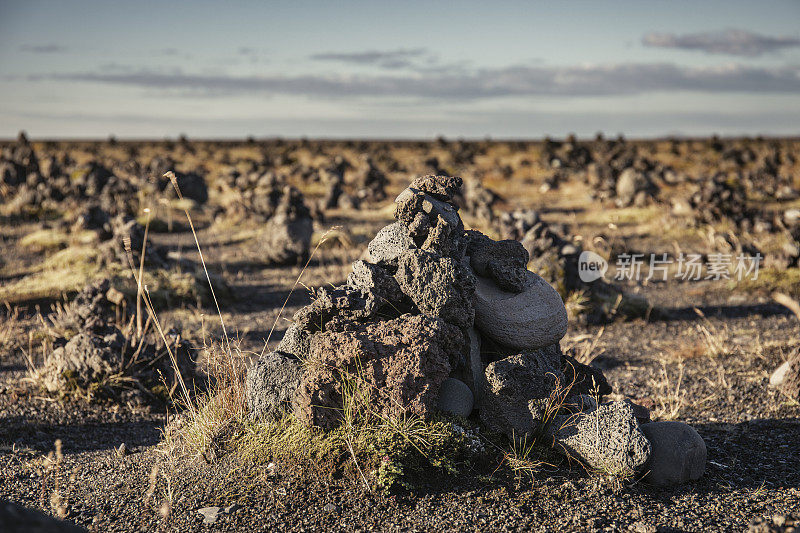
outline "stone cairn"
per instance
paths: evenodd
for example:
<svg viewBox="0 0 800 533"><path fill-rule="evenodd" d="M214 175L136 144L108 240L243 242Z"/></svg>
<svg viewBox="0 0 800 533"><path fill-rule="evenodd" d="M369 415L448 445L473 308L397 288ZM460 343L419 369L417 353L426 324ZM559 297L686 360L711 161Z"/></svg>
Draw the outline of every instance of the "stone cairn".
<svg viewBox="0 0 800 533"><path fill-rule="evenodd" d="M46 355L43 365L36 372L41 386L50 393L67 393L78 389L96 393L106 393L119 400L136 403L148 403L154 400L166 400L169 394L164 385L178 387L178 378L176 369L161 338L153 333L140 337L136 336L131 323L129 327L120 329L115 318L118 307L126 304L124 295L111 286L109 280L99 280L87 286L67 306L47 316L51 331L55 336L53 343L54 349ZM196 367L191 346L174 327L165 333L179 373L190 390L194 390L194 380Z"/></svg>
<svg viewBox="0 0 800 533"><path fill-rule="evenodd" d="M654 484L672 484L698 479L705 469L706 450L702 439L693 428L678 422L649 422L649 417L630 401L601 402L611 389L601 372L562 353L559 344L567 329L567 315L562 299L551 285L526 268L530 258L522 244L514 240L495 241L477 231L464 229L455 201L463 184L459 177L419 176L396 198L395 221L378 232L363 259L356 261L345 285L317 289L315 301L298 311L279 346L249 367L246 380L248 406L253 416L270 419L291 409L300 421L327 429L335 428L341 421L346 386L342 376L357 376L365 385L370 406L385 417L409 413L427 418L437 411L468 418L476 410L486 430L507 435L511 439L544 442L591 469L618 475L644 475Z"/></svg>

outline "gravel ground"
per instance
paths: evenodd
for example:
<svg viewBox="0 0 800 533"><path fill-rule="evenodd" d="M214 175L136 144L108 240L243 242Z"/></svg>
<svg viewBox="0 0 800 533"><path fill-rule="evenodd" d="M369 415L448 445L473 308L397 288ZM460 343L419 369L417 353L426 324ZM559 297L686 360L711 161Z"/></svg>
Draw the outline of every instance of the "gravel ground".
<svg viewBox="0 0 800 533"><path fill-rule="evenodd" d="M15 349L5 349L0 335L0 498L55 513L92 531L315 531L319 530L400 531L478 530L485 531L744 531L755 519L767 524L782 524L788 515L800 516L800 406L768 387L769 374L800 344L798 319L763 295L733 292L722 282L673 282L634 287L669 313L655 320L614 321L604 327L572 324L562 346L585 346L589 339L597 338L593 364L602 369L617 393L650 408L654 418L673 418L691 423L705 440L708 451L707 471L700 481L672 489L656 489L641 483L622 483L590 475L570 464L544 465L529 475L515 474L500 457L461 463L458 475L420 480L413 493L393 495L366 492L357 481L321 477L312 469L278 463L275 474L264 467L247 469L229 457L213 464L168 461L160 442L169 417L164 409L58 400L43 396L23 379L28 374L21 349L38 326L32 307L17 315L1 309L0 323ZM285 318L309 300L304 286L341 283L366 242L358 236L374 235L388 212L358 219L329 217L317 232L339 225L346 227L354 247L325 246L312 260L297 291L289 295L301 268L275 268L261 264L254 243L212 225L199 233L209 268L223 276L235 298L222 306L228 330L241 341L243 349L259 353L274 326L269 345L276 344L289 322L275 318L286 301ZM201 331L216 333L214 310L189 307L162 312L164 327L176 326L197 343ZM14 244L36 225L3 226L0 237L6 268L23 268L42 261ZM198 260L190 233L152 236L189 261ZM665 245L655 235L619 225L640 249L661 251ZM546 217L575 225L575 209L552 207ZM208 507L220 507L215 523L208 524L197 510ZM580 216L587 220L594 216L589 207ZM61 453L54 453L56 440L61 442Z"/></svg>
<svg viewBox="0 0 800 533"><path fill-rule="evenodd" d="M697 288L679 284L653 289L652 299L658 300L660 291L670 292L677 310L669 320L616 322L605 327L598 343L596 365L602 368L617 392L652 408L655 416L666 390L674 392L681 364L683 369L679 407L674 416L695 426L708 445L707 473L699 482L671 489L655 489L642 483L620 485L566 466L544 467L530 476L515 476L506 466L463 464L461 474L427 482L411 494L391 496L366 493L356 482L324 479L289 465L277 465L277 476L243 470L232 460L213 465L177 464L172 472L159 471L150 497L152 467L164 460L158 446L167 413L116 405L97 406L83 402L61 402L35 395L20 379L21 364L5 364L0 373L0 470L3 474L0 497L48 510L56 477L60 480L67 519L95 531L318 530L447 530L692 531L743 530L755 519L798 513L800 497L800 407L767 387L769 373L798 341L798 322L781 307L765 303L748 307L728 306L709 295L704 303L706 320L687 310ZM715 357L697 355L692 347L703 342L698 326L713 331L726 348ZM227 311L242 324L255 319L267 331L268 317L246 307ZM60 438L64 453L56 474L41 463ZM219 514L214 524L205 524L197 510L208 506L235 507ZM601 328L572 326L565 342L584 334L597 335ZM258 270L237 281L245 286L264 273ZM269 287L259 296L269 300ZM124 443L126 454L117 450Z"/></svg>

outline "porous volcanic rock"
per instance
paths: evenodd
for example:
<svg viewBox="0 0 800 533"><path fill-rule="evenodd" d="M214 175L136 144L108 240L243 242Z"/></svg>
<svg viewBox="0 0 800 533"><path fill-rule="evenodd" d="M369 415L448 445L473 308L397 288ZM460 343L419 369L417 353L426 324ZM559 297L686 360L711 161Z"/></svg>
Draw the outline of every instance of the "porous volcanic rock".
<svg viewBox="0 0 800 533"><path fill-rule="evenodd" d="M580 412L569 416L558 416L551 428L556 448L568 456L581 462L585 467L609 474L625 477L633 475L644 467L651 455L651 445L639 426L632 406L626 400L603 404L592 410Z"/></svg>
<svg viewBox="0 0 800 533"><path fill-rule="evenodd" d="M297 311L293 317L294 323L300 328L312 333L324 329L327 323L333 319L339 317L346 321L364 321L375 315L381 304L371 291L345 285L331 288L321 287L316 291L314 300L308 305Z"/></svg>
<svg viewBox="0 0 800 533"><path fill-rule="evenodd" d="M420 190L409 187L399 194L396 199L395 218L407 228L409 235L417 246L444 255L460 259L465 251L466 243L463 224L454 205L436 198Z"/></svg>
<svg viewBox="0 0 800 533"><path fill-rule="evenodd" d="M519 439L529 436L534 436L543 429L548 407L552 395L564 379L559 367L560 351L556 345L541 349L512 355L490 363L485 369L486 387L481 399L481 419L490 430L504 433L511 438Z"/></svg>
<svg viewBox="0 0 800 533"><path fill-rule="evenodd" d="M417 189L426 193L441 201L452 203L455 197L459 195L464 181L459 177L435 175L426 175L424 176L419 176L413 179L409 186L410 188Z"/></svg>
<svg viewBox="0 0 800 533"><path fill-rule="evenodd" d="M520 293L507 292L502 290L490 279L478 277L475 290L475 324L481 333L504 346L520 350L530 350L540 348L557 343L566 333L568 320L566 310L560 296L555 289L535 273L526 270L526 281L524 291Z"/></svg>
<svg viewBox="0 0 800 533"><path fill-rule="evenodd" d="M283 337L277 347L275 351L285 354L290 355L301 361L307 359L310 351L310 332L303 329L296 323L292 323L286 330Z"/></svg>
<svg viewBox="0 0 800 533"><path fill-rule="evenodd" d="M308 209L304 204L300 193L290 186L285 192L273 216L268 220L264 230L264 239L262 243L263 257L265 262L275 264L301 264L307 261L309 254L310 244L313 231L313 222Z"/></svg>
<svg viewBox="0 0 800 533"><path fill-rule="evenodd" d="M565 382L570 388L570 394L587 395L596 395L601 398L604 396L612 393L612 389L602 371L591 366L580 363L569 355L565 354L562 357L562 369L565 378Z"/></svg>
<svg viewBox="0 0 800 533"><path fill-rule="evenodd" d="M398 221L388 225L380 230L369 244L367 248L370 261L377 264L396 266L399 258L403 253L412 248L417 248L410 236L407 229L403 223Z"/></svg>
<svg viewBox="0 0 800 533"><path fill-rule="evenodd" d="M404 297L403 293L397 280L388 269L386 269L379 265L372 264L362 260L358 260L353 263L351 272L348 277L347 282L350 286L372 292L381 301L395 305L399 303Z"/></svg>
<svg viewBox="0 0 800 533"><path fill-rule="evenodd" d="M47 317L54 331L61 335L54 340L55 349L46 356L42 367L37 370L37 375L42 386L50 392L68 392L77 388L92 392L101 391L137 396L148 391L152 400L161 395L164 383L177 384L176 367L187 387L192 388L196 366L191 346L174 327L164 332L171 354L169 354L160 335L152 333L141 338L134 336L132 321L127 328L119 329L114 322L116 306L123 304L124 295L110 286L106 279L86 286L63 311L52 313Z"/></svg>
<svg viewBox="0 0 800 533"><path fill-rule="evenodd" d="M123 353L127 340L117 328L112 328L102 333L82 331L75 335L63 346L57 348L49 354L40 373L42 383L48 391L55 392L76 387L86 388L91 384L121 372L123 368Z"/></svg>
<svg viewBox="0 0 800 533"><path fill-rule="evenodd" d="M435 410L441 383L449 376L453 363L460 358L465 342L460 330L440 319L422 315L404 315L397 319L367 324L347 323L343 331L327 331L312 336L310 358L293 402L295 414L305 422L326 428L334 427L340 421L344 394L342 376L352 381L364 394L371 407L386 416L396 416L406 413L427 417Z"/></svg>
<svg viewBox="0 0 800 533"><path fill-rule="evenodd" d="M527 278L527 270L526 266L529 260L528 253L519 241L511 240L495 241L477 231L471 230L467 232L468 240L466 253L469 257L471 267L479 276L491 278L501 290L510 292L519 293L525 289Z"/></svg>
<svg viewBox="0 0 800 533"><path fill-rule="evenodd" d="M624 207L633 204L640 206L644 205L649 197L653 196L658 189L655 187L644 173L634 168L627 168L621 172L616 184L617 205Z"/></svg>
<svg viewBox="0 0 800 533"><path fill-rule="evenodd" d="M471 216L485 223L493 223L497 216L493 207L503 199L494 191L483 186L479 179L469 179L464 182L463 193L454 197L454 203L460 207L461 212Z"/></svg>
<svg viewBox="0 0 800 533"><path fill-rule="evenodd" d="M471 327L474 321L475 313L472 302L475 284L474 277L468 268L450 257L445 257L423 250L407 250L399 259L396 277L403 292L410 297L422 313L441 318L450 323L463 327Z"/></svg>
<svg viewBox="0 0 800 533"><path fill-rule="evenodd" d="M294 394L300 382L301 374L299 363L295 360L284 355L279 352L270 352L261 357L248 369L246 379L246 396L248 409L252 416L261 418L276 417L291 408L291 402Z"/></svg>
<svg viewBox="0 0 800 533"><path fill-rule="evenodd" d="M121 304L124 297L120 292L111 288L109 279L102 279L91 283L78 293L74 299L65 307L63 312L51 315L50 319L56 329L63 332L70 331L78 331L82 329L94 329L103 325L115 317L115 304ZM117 302L111 302L112 298Z"/></svg>

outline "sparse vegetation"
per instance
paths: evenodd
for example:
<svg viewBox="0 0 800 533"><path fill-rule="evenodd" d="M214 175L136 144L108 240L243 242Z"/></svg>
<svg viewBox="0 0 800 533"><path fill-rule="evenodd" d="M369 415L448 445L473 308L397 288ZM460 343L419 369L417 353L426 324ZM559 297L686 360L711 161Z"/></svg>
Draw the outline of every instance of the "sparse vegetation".
<svg viewBox="0 0 800 533"><path fill-rule="evenodd" d="M426 159L436 155L439 167L472 179L503 197L488 208L473 197L459 209L464 222L496 240L509 238L496 218L516 208L529 217L532 210L563 243L528 228L517 237L532 250L595 250L612 264L625 251L714 254L757 248L773 262L760 268L758 280L679 282L672 267L666 281L628 282L596 288L564 282L572 274L562 256L541 263L541 273L551 276L570 317L560 350L608 377L613 400L632 399L638 421L691 420L709 446L709 469L691 492L692 509L713 509L718 499L731 509L786 508L797 477L769 455L791 461L796 454L780 446L794 438L798 403L766 386L771 371L796 351L796 320L764 297L778 290L796 298L796 266L788 266L791 232L742 223L776 220L797 202L775 201L756 183L747 186L748 212L716 204L714 193L692 197L724 157L690 141L677 141L677 156L667 141L617 144L635 161L651 163L656 182L664 165L681 174L674 183L658 183L658 194L624 207L614 188L590 183L587 169L568 158L567 143L553 144L564 166L557 180L543 144L476 142L426 144L269 141L250 144L189 143L193 150L172 146L177 160L166 166L150 163L168 150L161 143L117 143L114 147L36 143L37 154L73 154L77 166L93 161L107 165L122 202L101 191L104 214L86 209L76 187L91 174L84 169L74 175L64 200L27 208L0 185L0 247L0 300L0 372L11 377L0 384L0 465L14 476L7 486L14 497L31 493L27 503L99 530L112 529L103 512L147 530L206 528L197 509L217 505L223 528L257 516L262 527L341 527L370 522L375 529L410 526L390 517L430 515L440 526L444 510L458 517L451 527L480 524L487 529L521 520L567 530L605 527L602 522L564 524L572 509L623 509L634 514L650 489L646 482L613 464L589 464L554 447L554 428L576 421L583 411L565 403L567 383L548 399L543 420L526 436L492 433L478 414L465 419L448 415L387 417L370 404L366 381L356 372L338 374L343 392L341 423L325 431L288 410L275 419L257 419L249 413L244 385L247 365L274 346L316 287L340 287L378 230L395 215L392 200L413 175L428 174ZM191 382L169 372L146 384L124 370L83 385L67 372L63 390L53 393L38 387L46 358L81 332L69 310L75 296L98 279L108 279L117 300L105 322L121 331L134 352L143 338L157 347L159 360L176 369L175 332L188 343L204 375ZM299 190L313 220L308 255L278 266L267 257L268 215L277 205L266 197L296 199L285 187ZM670 499L675 509L653 503L671 527L693 529L707 525L679 498ZM323 207L338 154L353 166L342 171L343 202L332 208ZM206 203L184 198L175 182L192 173L201 174L209 193ZM370 165L387 179L384 201L364 180L362 153L378 154ZM769 153L771 144L724 139L727 148ZM482 357L492 362L510 354L483 338ZM419 310L392 300L380 320ZM597 386L584 397L586 413L602 399ZM142 162L142 175L124 173L122 161ZM113 233L113 216L128 217L123 233ZM579 143L593 154L611 154L601 144ZM376 518L371 522L357 509L374 506ZM689 210L671 213L673 199ZM739 187L718 179L713 188ZM609 489L619 497L609 508ZM161 172L179 171L162 181Z"/></svg>

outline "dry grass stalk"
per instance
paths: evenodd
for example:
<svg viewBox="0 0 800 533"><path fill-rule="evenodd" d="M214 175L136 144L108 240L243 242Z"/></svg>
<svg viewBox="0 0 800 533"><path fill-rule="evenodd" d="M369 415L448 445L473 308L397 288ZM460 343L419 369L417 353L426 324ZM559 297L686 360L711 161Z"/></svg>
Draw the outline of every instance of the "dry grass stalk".
<svg viewBox="0 0 800 533"><path fill-rule="evenodd" d="M564 351L569 352L574 350L574 356L577 361L583 364L589 365L594 360L606 351L603 349L597 349L600 340L605 330L605 325L594 334L583 334L567 340L565 343Z"/></svg>
<svg viewBox="0 0 800 533"><path fill-rule="evenodd" d="M150 222L150 209L145 207L144 211L147 216L146 221L143 241L139 269L139 274L137 282L136 307L136 332L138 340L143 338L142 319L141 307L142 295L142 283L144 275L144 269L146 250L147 240Z"/></svg>
<svg viewBox="0 0 800 533"><path fill-rule="evenodd" d="M320 247L327 239L331 233L336 231L340 228L336 226L329 229L320 237L319 241L310 255L308 259L302 268L281 307L278 314L275 319L259 356L263 356L276 326L281 317L284 310L289 300L299 284L301 284L301 279L308 267L311 261L316 254Z"/></svg>
<svg viewBox="0 0 800 533"><path fill-rule="evenodd" d="M655 406L653 411L654 418L664 420L674 420L679 417L686 403L687 392L681 388L685 369L682 361L677 364L677 375L671 376L667 368L666 359L662 358L660 361L661 365L658 378L652 381L651 385L654 391L654 400Z"/></svg>

